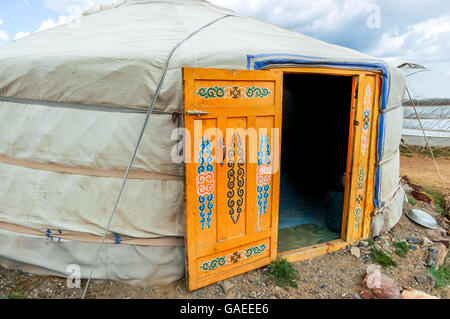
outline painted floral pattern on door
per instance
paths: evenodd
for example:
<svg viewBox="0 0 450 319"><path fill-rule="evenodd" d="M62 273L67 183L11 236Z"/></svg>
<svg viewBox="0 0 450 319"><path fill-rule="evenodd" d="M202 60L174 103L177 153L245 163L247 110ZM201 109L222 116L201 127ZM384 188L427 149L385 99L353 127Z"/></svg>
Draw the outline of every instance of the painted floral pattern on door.
<svg viewBox="0 0 450 319"><path fill-rule="evenodd" d="M238 221L242 212L244 201L244 194L245 178L244 180L245 171L244 167L245 161L244 157L245 155L242 138L238 132L235 132L231 138L230 147L227 153L228 159L228 169L227 174L228 180L227 187L228 185L227 197L228 199L227 204L229 208L229 216L235 225ZM237 169L235 168L237 163Z"/></svg>
<svg viewBox="0 0 450 319"><path fill-rule="evenodd" d="M211 271L218 268L222 267L226 265L236 263L236 262L250 258L253 256L258 255L265 251L269 247L265 244L262 244L258 246L252 246L248 248L238 251L232 253L225 256L216 257L214 259L204 263L199 268L204 271Z"/></svg>
<svg viewBox="0 0 450 319"><path fill-rule="evenodd" d="M271 178L271 156L269 140L267 134L260 134L257 168L256 180L257 186L257 204L259 208L259 215L266 214L268 203L269 194Z"/></svg>
<svg viewBox="0 0 450 319"><path fill-rule="evenodd" d="M363 199L363 189L364 185L365 173L364 167L361 167L359 172L357 184L357 189L356 206L354 220L354 229L358 231L359 227L361 220L362 205Z"/></svg>
<svg viewBox="0 0 450 319"><path fill-rule="evenodd" d="M201 149L199 152L199 156L198 161L199 165L197 169L198 176L197 177L197 189L200 215L200 221L202 229L206 227L210 229L210 225L212 218L214 203L213 205L215 183L214 179L214 167L212 163L213 159L211 147L211 144L208 138L202 137Z"/></svg>
<svg viewBox="0 0 450 319"><path fill-rule="evenodd" d="M212 87L202 87L197 90L196 94L206 99L214 98L230 98L234 99L247 98L263 98L273 93L268 88L251 86L253 87L241 87L237 86L225 87L214 86Z"/></svg>
<svg viewBox="0 0 450 319"><path fill-rule="evenodd" d="M364 102L363 121L361 137L361 152L362 156L365 156L366 154L369 142L369 138L370 118L371 108L372 94L372 90L370 84L368 84L365 91Z"/></svg>

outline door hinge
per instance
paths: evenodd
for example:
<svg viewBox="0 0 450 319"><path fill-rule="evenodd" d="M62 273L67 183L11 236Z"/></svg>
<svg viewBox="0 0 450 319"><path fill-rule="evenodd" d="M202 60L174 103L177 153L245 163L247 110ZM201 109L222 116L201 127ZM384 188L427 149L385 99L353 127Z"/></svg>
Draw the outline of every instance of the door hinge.
<svg viewBox="0 0 450 319"><path fill-rule="evenodd" d="M354 119L353 124L354 126L358 126L359 125L359 121L355 120Z"/></svg>
<svg viewBox="0 0 450 319"><path fill-rule="evenodd" d="M356 87L355 90L355 94L354 98L357 99L358 97L358 87Z"/></svg>

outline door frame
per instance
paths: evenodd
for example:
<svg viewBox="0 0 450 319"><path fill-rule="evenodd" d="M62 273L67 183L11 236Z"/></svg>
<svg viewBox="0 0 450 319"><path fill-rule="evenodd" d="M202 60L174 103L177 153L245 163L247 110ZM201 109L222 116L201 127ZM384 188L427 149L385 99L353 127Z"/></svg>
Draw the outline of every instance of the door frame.
<svg viewBox="0 0 450 319"><path fill-rule="evenodd" d="M381 95L381 77L379 72L359 70L353 70L324 67L294 67L270 68L263 68L283 72L283 79L285 73L296 74L316 74L342 76L348 76L353 78L352 91L353 96L351 104L348 146L347 169L344 198L341 238L333 241L281 252L276 255L293 262L308 259L329 253L340 249L363 238L368 238L370 231L370 225L374 208L373 199L373 194L377 144L379 107ZM356 232L352 229L348 229L347 225L353 222L354 216L350 213L354 208L354 203L350 202L351 184L353 174L358 173L352 171L353 162L360 156L360 147L358 130L354 130L354 117L358 110L360 113L364 106L363 84L366 76L375 76L374 100L371 110L371 123L369 133L370 138L369 145L369 160L367 176L367 184L364 195L367 200L361 218L361 222L362 226L360 231Z"/></svg>
<svg viewBox="0 0 450 319"><path fill-rule="evenodd" d="M379 109L381 93L381 78L380 73L373 71L367 71L356 69L342 69L326 67L314 67L306 66L298 67L288 67L264 68L259 71L267 70L275 71L279 74L282 84L285 73L334 75L339 76L349 76L353 78L352 93L359 92L352 99L350 116L347 171L343 212L343 226L340 239L320 244L282 252L277 252L277 247L270 247L272 252L270 257L271 261L278 256L285 258L290 261L296 261L314 257L338 250L369 235L372 215L374 208L373 194L376 159ZM368 83L372 83L373 87L372 102L370 113L370 122L369 133L365 132L368 149L367 155L362 159L359 151L361 144L361 129L354 129L355 115L362 124L362 114L364 110L364 100L363 87ZM366 169L365 175L366 181L364 187L364 207L359 206L361 213L357 231L346 225L353 225L355 218L355 189L351 189L350 184L355 185L355 177L358 173L353 162L358 164L364 161ZM260 260L248 265L244 265L240 270L233 270L228 273L227 278L240 273L245 272L266 265L268 260ZM205 282L204 284L193 286L189 289L196 289L209 284ZM277 204L276 210L278 215L278 199L273 198ZM188 256L187 246L188 242L186 238L186 259ZM189 87L188 83L183 80L183 85ZM208 78L212 77L205 68ZM234 70L238 72L246 72L246 70ZM279 189L274 190L279 197ZM278 221L275 230L278 234ZM282 141L281 133L278 138ZM281 84L281 97L283 88ZM185 207L185 217L187 208Z"/></svg>

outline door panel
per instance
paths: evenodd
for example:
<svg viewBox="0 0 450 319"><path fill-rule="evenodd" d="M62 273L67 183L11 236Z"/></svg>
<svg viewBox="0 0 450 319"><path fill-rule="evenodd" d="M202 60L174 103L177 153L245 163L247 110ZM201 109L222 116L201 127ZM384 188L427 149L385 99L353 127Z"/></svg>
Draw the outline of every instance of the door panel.
<svg viewBox="0 0 450 319"><path fill-rule="evenodd" d="M368 235L369 231L371 217L370 215L373 210L373 190L374 166L376 147L377 124L378 110L378 99L380 91L379 79L377 75L361 75L358 79L358 98L353 120L354 139L353 148L353 160L351 164L351 184L349 198L349 206L347 222L346 240L351 241Z"/></svg>
<svg viewBox="0 0 450 319"><path fill-rule="evenodd" d="M183 72L185 119L185 127L190 133L185 140L186 159L192 158L191 162L186 162L186 241L188 289L192 290L265 265L276 257L277 243L279 179L279 170L282 93L282 73L277 71L224 70L216 69L199 69L185 68Z"/></svg>

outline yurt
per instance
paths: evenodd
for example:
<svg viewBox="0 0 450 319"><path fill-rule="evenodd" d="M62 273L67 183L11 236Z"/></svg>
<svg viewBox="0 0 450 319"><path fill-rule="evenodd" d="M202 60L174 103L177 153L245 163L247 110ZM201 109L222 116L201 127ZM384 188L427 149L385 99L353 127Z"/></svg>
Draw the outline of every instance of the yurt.
<svg viewBox="0 0 450 319"><path fill-rule="evenodd" d="M450 146L450 77L431 70L421 65L407 62L398 66L404 74L409 94L406 94L403 101L403 111L404 115L402 136L407 144L426 147L426 138L431 146Z"/></svg>
<svg viewBox="0 0 450 319"><path fill-rule="evenodd" d="M72 265L80 267L83 278L105 279L152 285L170 283L186 275L190 291L268 264L278 256L295 261L337 250L353 242L388 231L401 217L404 194L399 185L399 147L401 132L404 79L402 72L378 59L347 48L337 46L242 15L202 0L124 0L89 9L79 19L0 46L0 263L3 267L67 277Z"/></svg>

